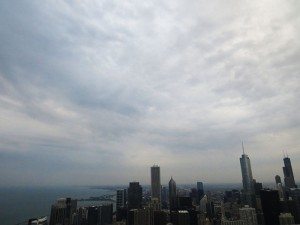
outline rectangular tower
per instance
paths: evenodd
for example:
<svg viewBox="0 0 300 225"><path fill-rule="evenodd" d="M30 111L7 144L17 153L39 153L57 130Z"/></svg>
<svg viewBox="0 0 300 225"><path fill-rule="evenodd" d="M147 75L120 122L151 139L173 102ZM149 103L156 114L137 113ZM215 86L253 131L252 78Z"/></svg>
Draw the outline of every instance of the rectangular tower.
<svg viewBox="0 0 300 225"><path fill-rule="evenodd" d="M159 203L161 200L161 186L160 171L160 167L156 165L155 165L151 167L151 198L155 198L158 199Z"/></svg>

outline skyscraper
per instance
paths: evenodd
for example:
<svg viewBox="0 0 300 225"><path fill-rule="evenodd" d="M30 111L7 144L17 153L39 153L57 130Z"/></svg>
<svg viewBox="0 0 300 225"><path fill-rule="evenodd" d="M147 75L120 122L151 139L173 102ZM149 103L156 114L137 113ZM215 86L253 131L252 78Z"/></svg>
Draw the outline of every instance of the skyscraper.
<svg viewBox="0 0 300 225"><path fill-rule="evenodd" d="M239 211L240 219L245 221L246 225L255 225L259 224L257 222L257 217L255 208L252 208L246 205L245 207L239 209Z"/></svg>
<svg viewBox="0 0 300 225"><path fill-rule="evenodd" d="M274 190L264 189L260 191L261 202L263 214L264 215L265 225L279 225L280 204L279 199L279 195L277 190Z"/></svg>
<svg viewBox="0 0 300 225"><path fill-rule="evenodd" d="M281 178L278 174L277 176L276 174L275 179L276 184L282 183L281 180Z"/></svg>
<svg viewBox="0 0 300 225"><path fill-rule="evenodd" d="M71 218L72 214L76 211L77 205L77 200L71 200L71 198L59 198L56 203L52 205L51 210L50 219L50 223L48 224L53 225L59 224L70 225L71 223Z"/></svg>
<svg viewBox="0 0 300 225"><path fill-rule="evenodd" d="M151 197L154 198L158 199L159 203L161 200L161 188L160 171L160 167L156 165L155 165L151 167Z"/></svg>
<svg viewBox="0 0 300 225"><path fill-rule="evenodd" d="M255 198L254 199L255 196L253 179L251 166L250 159L244 152L244 147L242 144L243 149L243 153L240 159L241 170L242 174L243 190L243 200L246 205L254 206Z"/></svg>
<svg viewBox="0 0 300 225"><path fill-rule="evenodd" d="M117 189L116 204L116 208L117 210L121 208L124 208L126 206L127 196L126 191L127 193L126 189L119 189L118 191Z"/></svg>
<svg viewBox="0 0 300 225"><path fill-rule="evenodd" d="M171 178L169 182L169 200L170 210L175 210L177 208L176 199L177 197L176 184L172 177Z"/></svg>
<svg viewBox="0 0 300 225"><path fill-rule="evenodd" d="M287 155L285 158L284 156L283 162L284 160L284 165L283 169L284 177L285 186L288 188L295 188L297 187L295 183L294 176L291 163L290 159Z"/></svg>
<svg viewBox="0 0 300 225"><path fill-rule="evenodd" d="M294 217L290 214L292 213L282 213L279 215L279 219L280 225L293 225L295 224Z"/></svg>
<svg viewBox="0 0 300 225"><path fill-rule="evenodd" d="M201 182L197 182L197 190L198 200L197 198L198 202L198 204L204 195L204 190L203 183Z"/></svg>
<svg viewBox="0 0 300 225"><path fill-rule="evenodd" d="M131 182L129 183L128 194L128 209L136 209L141 208L142 204L142 188L139 183L140 182Z"/></svg>

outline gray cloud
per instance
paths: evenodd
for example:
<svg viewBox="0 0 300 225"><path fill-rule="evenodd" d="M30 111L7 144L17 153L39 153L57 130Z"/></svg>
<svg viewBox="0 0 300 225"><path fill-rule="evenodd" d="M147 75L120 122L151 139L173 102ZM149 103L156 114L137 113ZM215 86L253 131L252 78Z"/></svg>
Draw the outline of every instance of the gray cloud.
<svg viewBox="0 0 300 225"><path fill-rule="evenodd" d="M254 176L260 181L272 181L275 174L281 174L282 158L281 149L287 149L291 157L297 180L299 180L300 143L298 139L300 129L299 106L300 90L299 71L300 49L299 16L300 4L296 1L255 1L241 4L233 1L213 3L194 1L189 2L171 1L138 2L134 1L119 2L115 1L42 2L38 1L1 1L0 6L0 180L2 185L115 184L126 183L131 180L139 180L143 183L149 183L149 167L154 163L161 164L163 183L173 174L178 183L193 182L203 180L207 182L240 182L241 178L238 158L241 152L240 141L245 140L246 148L252 160Z"/></svg>

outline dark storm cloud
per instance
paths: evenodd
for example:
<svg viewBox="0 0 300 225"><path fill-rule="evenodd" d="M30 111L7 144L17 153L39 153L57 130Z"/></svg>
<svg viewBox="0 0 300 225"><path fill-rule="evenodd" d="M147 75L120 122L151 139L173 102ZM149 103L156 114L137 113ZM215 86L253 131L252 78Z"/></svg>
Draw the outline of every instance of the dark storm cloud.
<svg viewBox="0 0 300 225"><path fill-rule="evenodd" d="M177 173L177 182L191 182L200 179L210 182L236 182L241 180L239 166L240 144L243 139L254 166L254 174L258 179L270 181L276 173L281 173L281 149L287 149L292 157L294 169L298 170L299 148L299 68L300 53L299 38L299 3L295 1L255 1L242 4L234 1L213 3L192 1L188 4L180 1L148 2L126 1L77 1L73 2L59 1L1 1L0 6L0 141L1 180L2 185L93 184L125 183L133 179L148 183L148 167L154 163L160 163L165 183L169 175ZM192 170L198 170L199 174L188 174ZM227 171L223 175L217 171Z"/></svg>

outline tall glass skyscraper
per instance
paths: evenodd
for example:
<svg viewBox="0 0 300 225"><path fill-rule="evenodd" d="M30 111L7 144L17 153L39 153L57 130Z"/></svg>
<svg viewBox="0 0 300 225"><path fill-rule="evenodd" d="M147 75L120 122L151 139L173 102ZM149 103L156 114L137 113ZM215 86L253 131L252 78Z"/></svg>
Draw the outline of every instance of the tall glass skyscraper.
<svg viewBox="0 0 300 225"><path fill-rule="evenodd" d="M244 204L250 205L251 206L255 206L255 196L254 183L253 179L251 166L250 159L244 152L244 146L243 149L243 153L241 157L240 156L240 161L242 177L243 188L242 195Z"/></svg>
<svg viewBox="0 0 300 225"><path fill-rule="evenodd" d="M242 175L243 189L246 191L252 191L254 190L253 179L251 166L250 159L247 154L242 154L241 159L240 157L240 162Z"/></svg>
<svg viewBox="0 0 300 225"><path fill-rule="evenodd" d="M284 161L284 165L283 169L284 177L285 186L288 188L295 188L297 187L295 183L294 176L292 168L291 162L289 157L286 157L282 160Z"/></svg>
<svg viewBox="0 0 300 225"><path fill-rule="evenodd" d="M160 171L160 167L156 165L155 165L151 167L151 197L157 199L158 199L159 203L161 200L161 188Z"/></svg>
<svg viewBox="0 0 300 225"><path fill-rule="evenodd" d="M170 210L175 210L177 208L176 204L177 192L176 188L176 184L172 177L171 178L169 182L169 200Z"/></svg>

